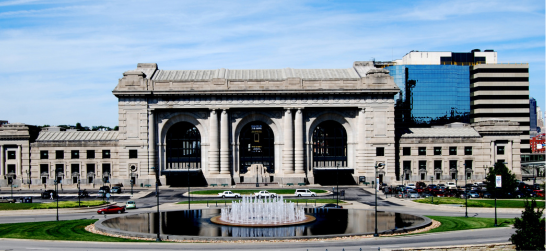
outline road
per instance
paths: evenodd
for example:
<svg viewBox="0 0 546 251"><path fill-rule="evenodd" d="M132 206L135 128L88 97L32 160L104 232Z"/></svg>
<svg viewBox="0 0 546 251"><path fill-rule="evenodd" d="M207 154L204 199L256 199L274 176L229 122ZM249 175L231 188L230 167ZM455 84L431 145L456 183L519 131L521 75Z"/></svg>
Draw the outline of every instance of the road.
<svg viewBox="0 0 546 251"><path fill-rule="evenodd" d="M332 241L318 241L261 243L227 243L223 244L187 243L107 243L40 241L0 239L0 250L114 250L258 250L344 250L377 250L378 246L383 250L396 248L413 247L447 246L452 245L507 242L510 235L515 231L511 228L488 229L393 237L367 238L356 240ZM419 204L404 200L387 197L381 192L378 202L378 211L393 211L419 215L456 216L464 216L464 209ZM345 190L345 197L340 199L352 202L352 205L346 205L346 208L356 208L373 209L375 198L372 189L363 189L359 187L339 187ZM52 209L45 213L21 213L15 216L11 213L0 211L0 223L30 222L39 221L52 221L56 219L56 215ZM181 210L186 209L187 205L174 205L175 202L183 201L187 199L184 195L186 189L160 189L160 210ZM143 189L134 192L145 191L141 194L149 193L145 196L135 199L139 209L129 211L129 214L135 214L155 211L156 199L154 191ZM104 217L116 217L96 214L95 208L90 210L64 210L60 215L60 220L85 219L96 219ZM494 217L493 211L489 209L468 208L469 217ZM511 218L518 217L522 214L516 210L499 210L498 218ZM76 191L66 190L61 196L61 200L77 200ZM125 201L131 198L127 195L113 197L117 201ZM192 197L192 200L215 199L212 197ZM35 199L35 202L50 201L46 199ZM330 194L321 198L333 198ZM6 191L2 191L1 195L6 197Z"/></svg>

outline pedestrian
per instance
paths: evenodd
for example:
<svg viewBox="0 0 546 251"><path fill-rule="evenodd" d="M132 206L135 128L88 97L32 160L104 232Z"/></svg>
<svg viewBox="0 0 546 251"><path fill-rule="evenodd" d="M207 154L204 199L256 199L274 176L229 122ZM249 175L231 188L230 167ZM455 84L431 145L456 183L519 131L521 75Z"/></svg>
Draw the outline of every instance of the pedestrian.
<svg viewBox="0 0 546 251"><path fill-rule="evenodd" d="M53 200L53 192L50 192L50 199Z"/></svg>

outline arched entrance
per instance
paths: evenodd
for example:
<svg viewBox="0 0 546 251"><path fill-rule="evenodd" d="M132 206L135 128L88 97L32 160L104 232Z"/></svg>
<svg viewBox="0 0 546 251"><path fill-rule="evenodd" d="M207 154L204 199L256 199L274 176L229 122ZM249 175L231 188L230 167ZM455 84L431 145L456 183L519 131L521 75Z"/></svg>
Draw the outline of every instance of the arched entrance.
<svg viewBox="0 0 546 251"><path fill-rule="evenodd" d="M166 164L164 172L167 174L167 184L173 186L187 186L189 181L191 186L197 186L206 184L206 182L201 171L201 135L198 129L193 124L186 122L179 122L169 128L166 138Z"/></svg>
<svg viewBox="0 0 546 251"><path fill-rule="evenodd" d="M338 184L356 184L352 176L353 169L348 169L347 158L347 134L345 128L338 122L329 120L321 123L314 129L312 137L312 160L315 179L315 183L319 183L325 185Z"/></svg>
<svg viewBox="0 0 546 251"><path fill-rule="evenodd" d="M258 121L247 123L241 130L239 141L239 153L240 173L243 174L247 172L249 167L253 164L261 164L266 168L268 173L275 173L274 155L274 134L270 127L265 123Z"/></svg>

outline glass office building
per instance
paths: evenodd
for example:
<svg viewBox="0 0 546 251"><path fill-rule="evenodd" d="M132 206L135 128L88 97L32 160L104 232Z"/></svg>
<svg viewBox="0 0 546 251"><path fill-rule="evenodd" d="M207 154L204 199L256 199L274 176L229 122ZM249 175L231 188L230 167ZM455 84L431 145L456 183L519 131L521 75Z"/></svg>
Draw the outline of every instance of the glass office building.
<svg viewBox="0 0 546 251"><path fill-rule="evenodd" d="M395 83L400 87L401 91L398 97L396 105L396 112L397 126L423 126L438 125L456 122L462 122L469 123L470 105L470 76L469 66L457 65L395 65L385 67L394 78Z"/></svg>

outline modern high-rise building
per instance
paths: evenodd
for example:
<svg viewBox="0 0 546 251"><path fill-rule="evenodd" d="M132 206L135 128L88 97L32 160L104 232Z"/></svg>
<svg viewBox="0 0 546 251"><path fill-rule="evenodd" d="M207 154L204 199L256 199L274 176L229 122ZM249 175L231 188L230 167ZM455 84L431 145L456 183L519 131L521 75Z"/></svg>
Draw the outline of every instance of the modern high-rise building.
<svg viewBox="0 0 546 251"><path fill-rule="evenodd" d="M533 97L529 98L529 102L530 124L530 137L534 137L537 133L537 127L538 123L537 118L538 120L537 113L537 108L536 101Z"/></svg>
<svg viewBox="0 0 546 251"><path fill-rule="evenodd" d="M394 77L395 82L401 89L400 94L396 97L397 127L413 127L418 126L441 125L454 122L470 123L470 70L469 66L477 64L497 64L497 53L492 50L481 51L476 49L469 52L428 52L412 51L405 55L402 59L391 62L377 62L378 67L381 66L390 71L390 75Z"/></svg>
<svg viewBox="0 0 546 251"><path fill-rule="evenodd" d="M520 134L521 153L530 153L531 151L529 144L530 136L529 91L529 64L478 64L470 67L471 73L471 106L470 123L476 123L493 119L502 119L520 123L519 127L522 133Z"/></svg>

